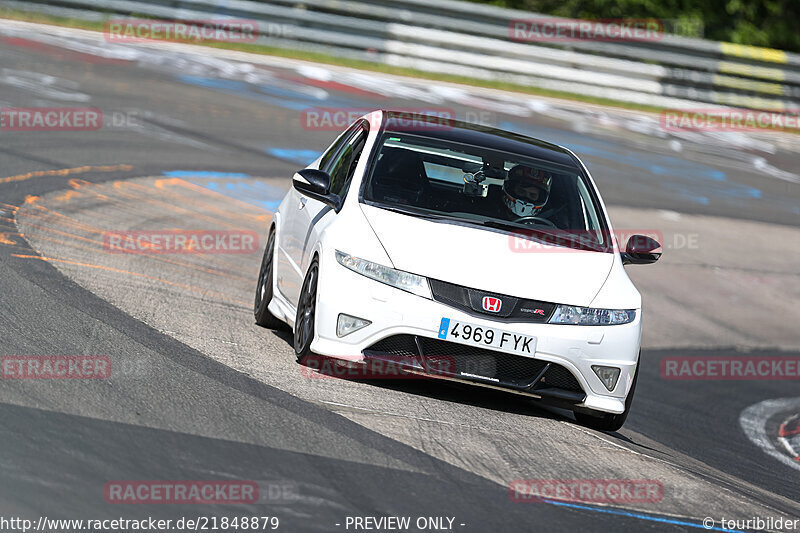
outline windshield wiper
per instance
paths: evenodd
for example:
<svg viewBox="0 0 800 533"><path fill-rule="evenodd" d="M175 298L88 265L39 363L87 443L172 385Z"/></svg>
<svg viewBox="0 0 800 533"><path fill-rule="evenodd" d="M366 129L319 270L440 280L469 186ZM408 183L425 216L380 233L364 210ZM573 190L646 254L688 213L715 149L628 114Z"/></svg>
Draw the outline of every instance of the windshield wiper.
<svg viewBox="0 0 800 533"><path fill-rule="evenodd" d="M525 231L530 229L510 222L505 222L498 220L491 219L479 220L460 217L444 214L423 212L411 209L405 209L386 206L381 206L384 208L394 212L411 216L416 216L423 219L457 222L503 230L516 232Z"/></svg>
<svg viewBox="0 0 800 533"><path fill-rule="evenodd" d="M436 213L428 213L411 209L405 209L386 206L381 206L386 209L398 213L430 220L469 224L474 226L485 227L522 235L533 238L541 242L552 246L571 247L594 251L604 251L602 244L585 242L577 236L572 236L567 232L544 226L533 227L528 225L524 226L510 222L493 219L477 220Z"/></svg>
<svg viewBox="0 0 800 533"><path fill-rule="evenodd" d="M380 206L383 208L398 213L425 219L436 220L460 222L475 224L481 225L480 221L445 215L446 214L428 213L416 210L404 209L386 206Z"/></svg>
<svg viewBox="0 0 800 533"><path fill-rule="evenodd" d="M513 223L504 222L497 220L485 220L478 222L479 221L474 222L480 225L497 229L513 231L517 232L529 229Z"/></svg>

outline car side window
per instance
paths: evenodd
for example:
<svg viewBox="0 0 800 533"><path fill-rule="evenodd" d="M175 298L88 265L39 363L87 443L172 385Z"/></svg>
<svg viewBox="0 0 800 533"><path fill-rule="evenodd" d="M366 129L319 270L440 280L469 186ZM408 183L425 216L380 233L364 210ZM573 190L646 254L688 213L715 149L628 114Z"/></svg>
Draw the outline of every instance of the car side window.
<svg viewBox="0 0 800 533"><path fill-rule="evenodd" d="M320 162L319 169L324 170L329 172L337 154L346 143L355 135L356 131L360 129L360 122L357 122L352 125L340 135L337 138L326 151L323 155Z"/></svg>
<svg viewBox="0 0 800 533"><path fill-rule="evenodd" d="M367 134L366 128L362 126L345 142L332 164L329 171L331 178L331 193L343 196L347 189L352 178L366 142Z"/></svg>

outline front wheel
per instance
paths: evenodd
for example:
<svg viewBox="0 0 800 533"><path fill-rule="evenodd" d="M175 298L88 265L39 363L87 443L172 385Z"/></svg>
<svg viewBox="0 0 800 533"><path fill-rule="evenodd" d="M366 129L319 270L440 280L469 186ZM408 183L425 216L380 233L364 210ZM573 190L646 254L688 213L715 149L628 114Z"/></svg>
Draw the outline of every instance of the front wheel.
<svg viewBox="0 0 800 533"><path fill-rule="evenodd" d="M256 323L261 326L271 329L278 329L284 324L269 311L268 306L272 298L273 292L273 264L275 241L275 230L273 226L270 231L267 243L262 260L256 290L254 304L254 315Z"/></svg>
<svg viewBox="0 0 800 533"><path fill-rule="evenodd" d="M635 390L638 379L639 369L641 362L640 356L635 372L632 385L625 402L625 409L623 413L617 414L604 413L595 411L591 413L579 412L573 412L577 422L590 428L602 431L618 431L624 424L630 411Z"/></svg>
<svg viewBox="0 0 800 533"><path fill-rule="evenodd" d="M294 331L294 347L298 361L300 362L312 352L310 347L314 337L315 327L315 314L316 308L317 286L319 273L318 260L315 258L310 265L303 283L298 303Z"/></svg>

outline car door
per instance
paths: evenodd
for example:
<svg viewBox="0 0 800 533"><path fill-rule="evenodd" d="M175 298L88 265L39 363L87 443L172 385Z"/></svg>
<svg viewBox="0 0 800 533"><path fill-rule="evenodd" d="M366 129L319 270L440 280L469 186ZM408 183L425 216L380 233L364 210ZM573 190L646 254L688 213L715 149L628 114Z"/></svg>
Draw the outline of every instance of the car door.
<svg viewBox="0 0 800 533"><path fill-rule="evenodd" d="M292 187L288 193L286 203L281 212L282 220L277 242L277 255L276 284L279 292L293 304L296 303L301 286L303 275L301 264L298 260L302 253L302 244L304 237L307 233L307 220L300 216L307 204L308 198ZM340 134L323 154L320 159L319 168L324 170L330 163L343 145L355 131L356 123Z"/></svg>
<svg viewBox="0 0 800 533"><path fill-rule="evenodd" d="M333 211L328 205L307 196L292 188L281 228L280 248L282 252L279 260L277 281L280 292L295 306L298 299L307 262L307 255L310 243L316 242L315 228L326 214ZM368 129L367 122L362 120L355 123L331 145L320 160L319 169L328 172L331 176L331 192L340 195L345 194L365 142Z"/></svg>

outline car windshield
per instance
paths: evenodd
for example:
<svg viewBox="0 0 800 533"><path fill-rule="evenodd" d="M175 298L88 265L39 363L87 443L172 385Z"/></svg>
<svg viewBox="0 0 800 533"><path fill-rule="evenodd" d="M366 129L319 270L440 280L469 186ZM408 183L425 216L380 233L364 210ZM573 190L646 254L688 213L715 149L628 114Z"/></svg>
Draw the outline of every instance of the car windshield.
<svg viewBox="0 0 800 533"><path fill-rule="evenodd" d="M550 244L575 246L600 251L608 251L609 244L602 215L585 177L579 168L561 165L517 153L511 153L414 134L391 132L382 137L371 173L365 185L363 198L367 203L412 215L457 223L464 223L514 232L545 240Z"/></svg>

